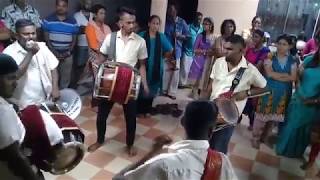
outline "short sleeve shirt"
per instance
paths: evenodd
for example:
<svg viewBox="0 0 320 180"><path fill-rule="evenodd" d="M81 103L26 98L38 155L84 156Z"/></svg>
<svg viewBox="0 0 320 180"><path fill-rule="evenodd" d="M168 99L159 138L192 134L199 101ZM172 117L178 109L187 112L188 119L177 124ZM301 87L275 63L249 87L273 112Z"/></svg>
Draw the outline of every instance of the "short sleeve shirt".
<svg viewBox="0 0 320 180"><path fill-rule="evenodd" d="M234 92L238 92L248 90L253 86L255 87L262 88L266 87L267 81L254 65L247 63L247 61L243 56L238 66L234 68L229 72L228 67L227 61L225 60L225 56L217 59L212 69L210 77L212 80L212 88L211 99L213 100L219 97L220 95L229 91L231 87L233 81L240 67L246 68L246 69L239 83ZM241 114L245 106L247 99L240 101L235 101L239 112Z"/></svg>
<svg viewBox="0 0 320 180"><path fill-rule="evenodd" d="M3 149L7 147L17 141L21 144L23 140L25 135L25 129L22 123L16 113L12 105L9 104L6 100L1 97L0 98L0 115L1 113L0 120L0 149Z"/></svg>
<svg viewBox="0 0 320 180"><path fill-rule="evenodd" d="M22 109L29 105L42 103L45 100L46 96L44 92L41 80L40 75L39 67L49 71L56 69L59 63L58 59L56 58L46 45L46 44L42 42L38 42L40 49L33 57L28 68L26 73L18 80L18 84L11 99L15 103ZM20 65L25 57L27 53L25 49L24 49L17 41L7 47L3 52L4 53L13 57L17 64ZM52 72L47 72L50 73Z"/></svg>
<svg viewBox="0 0 320 180"><path fill-rule="evenodd" d="M49 40L55 50L60 52L62 53L70 50L73 40L73 36L78 34L79 28L79 27L76 21L73 16L67 16L66 20L60 21L56 15L57 14L53 14L49 16L43 21L42 27L44 31L48 32L49 36Z"/></svg>
<svg viewBox="0 0 320 180"><path fill-rule="evenodd" d="M2 10L2 15L1 15L4 20L6 27L12 31L15 32L15 24L17 20L22 19L28 19L32 21L36 26L37 28L41 27L41 21L40 16L37 10L31 6L29 5L26 6L24 10L21 9L14 3L6 7Z"/></svg>
<svg viewBox="0 0 320 180"><path fill-rule="evenodd" d="M116 53L115 57L117 62L125 63L132 66L133 67L137 64L138 60L148 59L148 55L145 40L138 35L134 33L131 34L127 43L126 43L122 40L122 36L121 31L118 31L116 37L117 35L116 42ZM101 47L100 50L103 54L107 54L107 52L110 46L111 36L111 34L108 34L103 42Z"/></svg>

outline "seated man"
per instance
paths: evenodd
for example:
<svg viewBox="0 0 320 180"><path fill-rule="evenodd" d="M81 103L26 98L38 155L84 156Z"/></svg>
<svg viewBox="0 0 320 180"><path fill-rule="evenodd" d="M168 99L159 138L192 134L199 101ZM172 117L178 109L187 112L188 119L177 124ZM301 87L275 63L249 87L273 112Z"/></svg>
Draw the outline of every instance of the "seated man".
<svg viewBox="0 0 320 180"><path fill-rule="evenodd" d="M164 153L150 159L149 158L160 152L162 146L170 141L169 137L162 138L165 136L156 139L157 143L153 147L153 149L147 156L137 163L123 170L112 179L117 180L124 179L133 180L137 179L142 180L184 180L188 179L197 180L203 179L218 180L236 180L237 178L234 172L231 164L227 156L222 153L210 150L208 140L214 127L218 112L216 105L206 101L195 101L188 104L182 123L186 132L187 140L183 140L173 144L168 147L168 153Z"/></svg>
<svg viewBox="0 0 320 180"><path fill-rule="evenodd" d="M21 122L14 109L5 99L11 97L14 90L17 84L16 81L16 73L18 69L18 66L13 59L9 56L4 54L0 54L0 115L1 113L0 120L0 169L1 179L27 179L34 180L39 178L32 169L30 164L20 149L20 145L24 139L26 130Z"/></svg>

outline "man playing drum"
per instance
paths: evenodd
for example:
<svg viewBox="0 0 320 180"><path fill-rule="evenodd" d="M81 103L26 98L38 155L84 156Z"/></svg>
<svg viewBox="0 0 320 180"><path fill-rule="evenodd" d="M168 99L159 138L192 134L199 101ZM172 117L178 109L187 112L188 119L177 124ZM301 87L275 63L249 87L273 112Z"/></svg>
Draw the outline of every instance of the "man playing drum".
<svg viewBox="0 0 320 180"><path fill-rule="evenodd" d="M239 114L241 114L245 106L248 96L256 95L265 92L266 83L267 83L265 79L257 69L255 66L247 62L243 55L245 48L245 42L243 38L239 35L233 35L226 39L226 43L224 45L227 53L225 57L217 59L212 69L210 77L211 79L208 88L207 93L211 95L210 99L214 100L222 96L226 96L234 101L238 109ZM230 126L214 133L213 138L210 139L210 147L215 150L225 153L227 153L228 149L228 145L233 132L234 126Z"/></svg>
<svg viewBox="0 0 320 180"><path fill-rule="evenodd" d="M55 100L59 98L58 77L56 68L59 62L53 54L43 42L36 42L37 38L36 33L36 26L30 20L24 19L20 19L15 23L17 41L7 47L2 53L7 54L14 58L19 67L17 74L18 83L13 93L13 96L8 100L12 103L18 105L20 111L31 105L35 105L40 106L40 104L51 99ZM63 139L63 137L60 129L50 116L44 120L46 125L45 127L52 145L59 144Z"/></svg>
<svg viewBox="0 0 320 180"><path fill-rule="evenodd" d="M166 136L160 136L155 139L155 143L151 152L147 156L137 163L130 166L123 170L112 179L117 180L150 180L154 179L163 180L221 180L237 180L237 177L229 160L225 154L209 149L209 145L208 140L215 126L218 112L217 106L213 103L206 101L195 101L188 104L183 118L182 119L182 124L186 133L186 140L180 141L168 146L168 148L162 148L164 144L169 144L171 141L170 137ZM167 153L158 154L163 151L167 151Z"/></svg>
<svg viewBox="0 0 320 180"><path fill-rule="evenodd" d="M124 7L120 9L119 14L120 19L119 23L121 28L116 34L115 42L113 42L112 34L107 35L100 49L103 54L107 55L109 59L113 58L112 60L130 65L131 67L135 67L138 64L144 90L144 93L148 94L149 92L146 77L145 60L148 58L146 44L143 38L142 38L135 33L134 32L136 21L135 11ZM106 99L100 99L98 104L97 127L97 142L88 147L88 151L92 152L102 146L105 140L106 124L106 120L113 106L114 102ZM123 104L123 108L125 116L126 122L126 129L127 131L126 138L128 154L131 155L135 155L136 151L133 147L135 137L136 125L136 100L129 100L127 104Z"/></svg>
<svg viewBox="0 0 320 180"><path fill-rule="evenodd" d="M55 155L59 153L67 154L66 150L64 147L64 137L59 126L64 126L64 124L58 125L56 121L46 112L39 109L41 103L52 100L54 101L58 99L60 95L58 87L58 77L56 69L59 62L57 59L44 43L40 42L36 42L36 26L29 20L21 19L16 22L16 41L4 50L4 54L10 55L18 65L18 69L16 73L16 77L18 80L17 87L13 92L13 96L7 100L11 103L17 105L21 113L21 119L27 131L27 135L24 141L27 147L32 149L32 162L39 166L39 163L49 154ZM64 121L73 121L69 119ZM39 134L43 135L40 138Z"/></svg>
<svg viewBox="0 0 320 180"><path fill-rule="evenodd" d="M26 130L21 122L12 105L11 105L4 99L11 97L13 92L17 85L16 73L18 70L18 66L13 59L9 56L4 54L0 54L0 115L1 113L0 120L0 169L1 179L27 179L34 180L39 179L36 174L32 169L30 164L20 149L20 145L24 139Z"/></svg>

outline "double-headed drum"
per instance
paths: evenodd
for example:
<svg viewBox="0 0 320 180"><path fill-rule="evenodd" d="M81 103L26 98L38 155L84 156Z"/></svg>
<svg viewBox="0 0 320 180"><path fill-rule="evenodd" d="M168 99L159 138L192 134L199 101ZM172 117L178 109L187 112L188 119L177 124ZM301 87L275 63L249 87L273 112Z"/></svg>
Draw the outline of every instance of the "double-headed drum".
<svg viewBox="0 0 320 180"><path fill-rule="evenodd" d="M20 118L26 129L26 135L24 141L24 146L32 151L30 155L31 162L41 169L49 172L53 174L63 174L71 170L78 165L83 158L85 153L84 140L84 135L76 123L65 114L57 104L53 103L43 103L41 107L34 105L29 106L20 112ZM62 142L56 145L52 145L52 137L58 138L57 134L61 133L57 131L61 131L63 138ZM56 123L57 127L55 129L52 123ZM49 133L48 128L51 129ZM57 141L58 139L53 140Z"/></svg>
<svg viewBox="0 0 320 180"><path fill-rule="evenodd" d="M93 97L98 98L105 98L111 101L116 102L120 104L126 104L130 100L136 100L138 96L140 87L141 80L141 76L140 76L138 71L132 67L126 64L117 62L107 62L100 65L98 71L95 81Z"/></svg>

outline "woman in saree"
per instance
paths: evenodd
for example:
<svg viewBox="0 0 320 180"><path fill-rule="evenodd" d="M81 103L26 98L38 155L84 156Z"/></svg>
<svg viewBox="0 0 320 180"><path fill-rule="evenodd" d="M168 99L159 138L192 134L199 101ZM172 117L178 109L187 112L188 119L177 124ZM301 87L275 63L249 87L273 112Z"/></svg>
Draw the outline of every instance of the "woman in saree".
<svg viewBox="0 0 320 180"><path fill-rule="evenodd" d="M188 78L189 79L189 83L193 86L192 91L192 97L196 99L200 94L201 90L206 89L207 89L208 83L209 78L208 78L211 72L212 62L212 50L211 50L214 43L215 38L213 33L214 31L214 24L212 19L208 17L206 17L203 21L203 32L197 36L194 46L194 59L191 66Z"/></svg>
<svg viewBox="0 0 320 180"><path fill-rule="evenodd" d="M163 68L164 61L163 56L169 57L171 53L172 55L173 48L172 46L164 34L159 32L160 25L161 21L159 16L153 15L149 18L148 25L148 30L140 33L139 35L145 39L148 52L148 60L146 61L147 81L150 91L148 95L143 94L145 93L140 92L137 103L138 104L137 109L138 114L146 116L147 114L151 113L153 100L162 88L162 79L164 67Z"/></svg>
<svg viewBox="0 0 320 180"><path fill-rule="evenodd" d="M267 80L267 87L271 92L271 94L263 96L258 99L253 127L253 133L252 146L255 148L259 148L260 142L267 140L269 134L274 123L280 124L280 123L284 122L284 117L286 110L288 104L291 97L292 91L292 85L295 80L296 82L297 70L297 65L293 57L289 54L290 46L291 42L289 36L285 35L280 35L277 40L277 53L273 54L270 53L268 58L265 60L264 64L265 76ZM281 128L278 129L281 131Z"/></svg>
<svg viewBox="0 0 320 180"><path fill-rule="evenodd" d="M277 154L292 158L302 158L304 152L306 148L310 142L310 135L312 126L316 120L319 120L320 110L320 50L318 49L314 55L306 58L303 63L300 67L300 75L297 88L292 98L288 108L286 117L285 119L286 123L279 138L277 143L276 150Z"/></svg>
<svg viewBox="0 0 320 180"><path fill-rule="evenodd" d="M249 62L257 67L259 71L263 74L264 70L264 61L267 57L269 52L270 52L269 48L263 45L265 41L264 34L263 30L257 29L253 31L252 38L252 46L246 49L245 56L248 62ZM250 122L249 125L248 130L252 130L253 128L254 117L256 105L256 98L252 99L248 99L243 114L246 114L249 118ZM240 123L242 119L242 114L239 119L238 123Z"/></svg>
<svg viewBox="0 0 320 180"><path fill-rule="evenodd" d="M216 38L213 49L214 51L214 55L215 59L219 58L225 55L226 51L224 48L225 39L230 36L234 34L236 30L236 25L233 19L227 19L225 20L224 20L221 26L220 33L221 31L221 36L220 36L217 38Z"/></svg>

